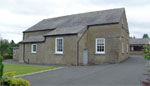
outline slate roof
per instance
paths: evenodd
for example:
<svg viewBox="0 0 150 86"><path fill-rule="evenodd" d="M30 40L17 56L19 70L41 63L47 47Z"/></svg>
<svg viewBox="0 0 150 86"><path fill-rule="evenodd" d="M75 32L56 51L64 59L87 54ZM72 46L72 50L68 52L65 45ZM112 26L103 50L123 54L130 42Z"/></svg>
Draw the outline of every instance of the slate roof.
<svg viewBox="0 0 150 86"><path fill-rule="evenodd" d="M150 43L150 39L148 38L144 38L146 39L130 39L130 44L133 45L138 45L149 44Z"/></svg>
<svg viewBox="0 0 150 86"><path fill-rule="evenodd" d="M20 42L21 43L25 43L38 42L43 42L45 39L43 35L38 35L40 36L32 36L28 38L27 38Z"/></svg>
<svg viewBox="0 0 150 86"><path fill-rule="evenodd" d="M56 29L52 31L51 31L47 34L43 35L46 36L58 35L69 34L75 34L82 30L83 29L87 27L85 26L75 26L73 27L67 27Z"/></svg>
<svg viewBox="0 0 150 86"><path fill-rule="evenodd" d="M33 36L26 39L20 42L23 42L21 43L28 42L40 42L44 41L44 38L43 36L62 35L67 34L76 34L78 33L89 25L104 24L108 24L117 23L119 22L122 15L124 11L124 8L117 8L119 9L114 9L99 11L84 13L76 14L72 15L64 16L53 18L45 19L41 21L35 25L24 31L25 32L37 31L46 30L53 30L49 32L50 33L45 34L42 36Z"/></svg>
<svg viewBox="0 0 150 86"><path fill-rule="evenodd" d="M67 27L71 27L66 29L68 30L78 26L84 26L96 24L101 24L114 23L119 22L121 17L124 10L124 8L117 8L119 9L114 9L99 11L84 13L71 15L58 17L54 18L45 19L28 29L23 32L37 31L40 30L56 29L60 29L64 28L65 29ZM80 32L78 30L80 29L76 29L75 33L76 32Z"/></svg>

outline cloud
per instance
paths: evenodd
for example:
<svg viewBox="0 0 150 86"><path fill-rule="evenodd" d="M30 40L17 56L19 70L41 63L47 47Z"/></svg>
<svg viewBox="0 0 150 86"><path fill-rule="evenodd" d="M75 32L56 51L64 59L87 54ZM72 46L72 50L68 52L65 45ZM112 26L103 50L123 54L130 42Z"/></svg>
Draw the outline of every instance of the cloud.
<svg viewBox="0 0 150 86"><path fill-rule="evenodd" d="M149 5L150 1L148 0L119 0L121 1L115 0L110 0L112 1L108 0L88 0L89 2L90 3L96 5L108 6L112 5L119 6L125 6L129 7L134 6L143 6L143 3L145 5Z"/></svg>
<svg viewBox="0 0 150 86"><path fill-rule="evenodd" d="M27 15L13 13L7 10L0 10L0 16L1 14L0 19L0 33L3 38L11 40L16 40L14 41L18 42L22 40L22 31L23 31L30 27L36 23L40 21L45 18L47 18L47 16L30 16L32 15L28 16L30 15L26 16ZM13 36L13 37L10 35L11 33ZM15 36L15 33L17 35ZM16 37L17 37L18 38L14 38Z"/></svg>
<svg viewBox="0 0 150 86"><path fill-rule="evenodd" d="M119 8L123 7L126 9L126 13L129 27L130 33L131 36L142 37L140 36L144 34L142 33L146 33L150 34L148 29L150 28L150 23L149 25L150 19L150 10L149 12L150 6L150 0L119 0L121 1L115 0L0 0L0 26L0 33L3 38L12 39L18 42L22 40L22 31L23 31L45 18L49 18L66 15L81 13L86 12L102 10L115 8ZM142 32L141 30L142 28Z"/></svg>
<svg viewBox="0 0 150 86"><path fill-rule="evenodd" d="M17 43L21 40L22 40L22 39L21 35L11 33L9 34L4 34L0 35L2 37L5 39L6 39L10 40L8 41L15 40L16 44Z"/></svg>
<svg viewBox="0 0 150 86"><path fill-rule="evenodd" d="M142 38L143 36L143 34L148 33L146 34L150 34L149 28L143 28L133 27L133 29L130 29L130 36L133 36L131 37L136 36L136 38Z"/></svg>
<svg viewBox="0 0 150 86"><path fill-rule="evenodd" d="M0 1L1 5L0 6L1 8L9 10L9 11L17 14L30 15L42 15L44 16L49 14L50 13L54 13L54 10L52 10L54 6L54 5L53 3L49 3L48 0L42 0L44 1L38 0L2 0Z"/></svg>

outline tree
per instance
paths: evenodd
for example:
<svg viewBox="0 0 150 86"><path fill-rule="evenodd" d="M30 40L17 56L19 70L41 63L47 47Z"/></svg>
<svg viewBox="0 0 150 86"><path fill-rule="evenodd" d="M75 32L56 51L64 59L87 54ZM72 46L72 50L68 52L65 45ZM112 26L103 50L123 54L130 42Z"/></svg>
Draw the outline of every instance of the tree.
<svg viewBox="0 0 150 86"><path fill-rule="evenodd" d="M0 56L4 57L4 59L11 59L13 55L13 47L19 46L17 45L19 44L16 44L12 39L10 43L8 40L4 39L1 37L0 38Z"/></svg>
<svg viewBox="0 0 150 86"><path fill-rule="evenodd" d="M148 34L143 34L143 38L149 38Z"/></svg>
<svg viewBox="0 0 150 86"><path fill-rule="evenodd" d="M0 55L4 57L4 59L11 59L13 55L13 47L15 47L19 45L17 44L12 40L10 43L8 40L4 39L0 39Z"/></svg>
<svg viewBox="0 0 150 86"><path fill-rule="evenodd" d="M14 41L12 39L11 42L9 44L8 50L8 54L11 58L13 55L13 47L16 47L16 45Z"/></svg>
<svg viewBox="0 0 150 86"><path fill-rule="evenodd" d="M3 73L3 68L4 66L2 62L3 58L4 57L0 56L0 86L1 86L1 81Z"/></svg>
<svg viewBox="0 0 150 86"><path fill-rule="evenodd" d="M5 56L8 54L9 44L8 40L2 39L0 41L0 55L4 57Z"/></svg>

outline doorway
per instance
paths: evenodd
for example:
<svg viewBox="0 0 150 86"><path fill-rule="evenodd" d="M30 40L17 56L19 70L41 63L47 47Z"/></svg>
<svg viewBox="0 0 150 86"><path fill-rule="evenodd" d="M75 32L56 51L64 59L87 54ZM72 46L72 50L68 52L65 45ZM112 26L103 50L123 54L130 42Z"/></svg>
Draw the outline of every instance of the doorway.
<svg viewBox="0 0 150 86"><path fill-rule="evenodd" d="M86 65L88 64L88 49L86 48L84 48L83 57L83 64Z"/></svg>

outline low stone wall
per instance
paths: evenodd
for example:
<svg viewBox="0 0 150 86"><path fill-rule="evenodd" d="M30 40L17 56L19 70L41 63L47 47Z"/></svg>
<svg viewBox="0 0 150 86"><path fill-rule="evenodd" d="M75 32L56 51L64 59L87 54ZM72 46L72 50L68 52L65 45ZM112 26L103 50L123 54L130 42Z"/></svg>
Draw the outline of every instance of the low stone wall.
<svg viewBox="0 0 150 86"><path fill-rule="evenodd" d="M19 47L14 47L13 50L13 60L14 60L18 61L19 59Z"/></svg>
<svg viewBox="0 0 150 86"><path fill-rule="evenodd" d="M130 53L128 54L133 55L144 55L144 52L142 51L130 51Z"/></svg>

